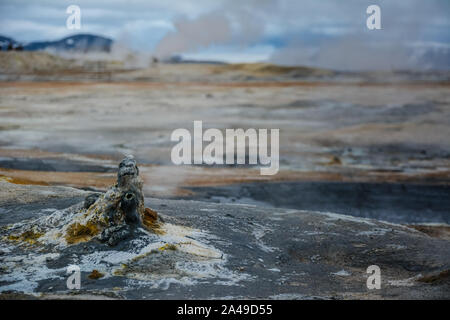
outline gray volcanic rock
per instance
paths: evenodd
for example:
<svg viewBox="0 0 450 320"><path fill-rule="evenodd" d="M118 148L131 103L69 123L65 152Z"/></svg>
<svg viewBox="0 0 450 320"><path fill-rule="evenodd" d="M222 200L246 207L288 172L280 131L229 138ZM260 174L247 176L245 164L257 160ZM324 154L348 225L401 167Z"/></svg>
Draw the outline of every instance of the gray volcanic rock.
<svg viewBox="0 0 450 320"><path fill-rule="evenodd" d="M217 204L193 201L145 199L146 205L151 206L165 221L154 233L139 227L134 235L122 241L112 248L93 239L69 245L56 236L72 218L75 213L83 209L83 202L58 210L54 204L62 199L52 197L53 193L61 191L59 187L44 187L18 186L2 182L0 190L0 199L12 189L38 193L47 204L47 209L18 206L15 223L0 218L0 292L4 298L31 296L42 298L87 298L91 297L152 299L197 298L348 299L450 298L449 270L450 266L450 248L448 240L439 239L400 225L330 213L266 208L247 205ZM78 265L81 270L81 290L67 290L67 267L72 264ZM381 289L367 289L367 269L372 264L381 268ZM37 227L36 234L21 232L31 225ZM77 194L68 192L65 196L67 201L77 199ZM89 277L95 269L101 278Z"/></svg>

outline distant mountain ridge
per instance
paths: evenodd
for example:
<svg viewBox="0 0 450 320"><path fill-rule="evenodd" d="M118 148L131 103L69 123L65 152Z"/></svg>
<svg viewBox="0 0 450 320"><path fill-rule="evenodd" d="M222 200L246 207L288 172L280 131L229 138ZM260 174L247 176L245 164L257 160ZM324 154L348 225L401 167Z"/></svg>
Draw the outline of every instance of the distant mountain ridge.
<svg viewBox="0 0 450 320"><path fill-rule="evenodd" d="M85 53L98 52L107 53L111 52L114 40L106 37L92 34L76 34L53 41L45 41L21 42L9 37L0 35L0 51L14 50L37 51L50 51L50 53L66 52ZM441 70L446 71L450 71L450 44L443 44L430 42L426 43L421 43L413 44L405 49L406 59L410 60L412 66L408 69L392 69L396 71L414 70L421 71L437 71ZM160 60L166 63L185 63L224 64L224 61L202 60L195 60L185 59L181 54L175 54L167 59ZM356 72L371 71L363 69L359 70L355 69ZM282 62L275 62L275 64L286 65ZM159 61L156 57L154 61Z"/></svg>
<svg viewBox="0 0 450 320"><path fill-rule="evenodd" d="M0 35L0 46L1 50L7 50L10 45L12 47L10 48L15 48L19 46L20 45L18 42L11 38L3 36Z"/></svg>
<svg viewBox="0 0 450 320"><path fill-rule="evenodd" d="M89 34L78 34L62 38L64 39L53 41L37 41L26 43L22 43L11 38L0 35L0 47L2 51L16 49L20 48L27 51L50 50L61 51L84 52L82 53L93 52L110 52L114 40L105 37Z"/></svg>

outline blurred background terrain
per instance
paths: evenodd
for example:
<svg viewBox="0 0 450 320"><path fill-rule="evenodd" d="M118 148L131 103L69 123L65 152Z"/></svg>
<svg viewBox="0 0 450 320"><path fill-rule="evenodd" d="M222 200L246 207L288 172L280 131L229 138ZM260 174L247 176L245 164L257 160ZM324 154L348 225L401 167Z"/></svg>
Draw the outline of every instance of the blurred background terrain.
<svg viewBox="0 0 450 320"><path fill-rule="evenodd" d="M240 5L229 2L192 2L183 7L177 1L163 5L152 2L138 2L126 8L114 0L107 9L95 1L79 3L82 13L82 32L74 32L65 27L65 3L44 2L40 5L5 1L1 3L0 73L0 179L18 184L63 185L92 190L104 190L114 182L117 162L126 154L134 154L139 162L147 197L197 199L216 202L256 204L265 206L327 211L405 223L450 223L450 176L449 5L447 1L400 1L395 5L381 1L383 30L369 31L365 28L367 2L350 1L342 5L335 1L314 2L310 1L250 1ZM174 166L170 159L172 131L178 128L192 129L194 120L202 120L205 128L280 128L280 172L273 176L260 176L258 166Z"/></svg>

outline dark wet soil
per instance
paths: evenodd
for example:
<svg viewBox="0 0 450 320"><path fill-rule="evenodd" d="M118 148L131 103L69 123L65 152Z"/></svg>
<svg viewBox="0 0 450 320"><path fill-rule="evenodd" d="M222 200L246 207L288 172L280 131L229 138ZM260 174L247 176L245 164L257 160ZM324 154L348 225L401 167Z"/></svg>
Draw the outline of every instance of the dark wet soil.
<svg viewBox="0 0 450 320"><path fill-rule="evenodd" d="M255 183L213 187L195 187L189 188L197 194L193 197L198 200L222 203L234 203L257 204L271 207L290 208L304 210L325 211L361 217L371 218L398 223L422 223L427 222L450 223L450 186L444 185L429 185L385 183L352 183L330 182L287 182L275 183Z"/></svg>
<svg viewBox="0 0 450 320"><path fill-rule="evenodd" d="M64 159L40 159L18 158L0 157L0 168L21 170L42 171L69 172L115 172L116 168L102 165L90 164L83 162L74 160Z"/></svg>

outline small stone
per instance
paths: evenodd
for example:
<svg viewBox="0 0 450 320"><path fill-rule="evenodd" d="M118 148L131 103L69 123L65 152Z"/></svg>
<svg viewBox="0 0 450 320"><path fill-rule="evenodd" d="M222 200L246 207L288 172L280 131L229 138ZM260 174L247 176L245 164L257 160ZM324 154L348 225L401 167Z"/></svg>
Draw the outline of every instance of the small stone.
<svg viewBox="0 0 450 320"><path fill-rule="evenodd" d="M94 269L88 277L95 280L103 277L105 275L101 273L98 270Z"/></svg>

